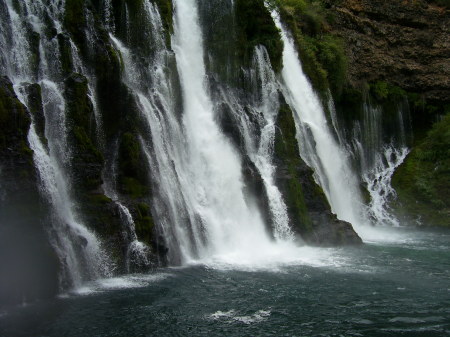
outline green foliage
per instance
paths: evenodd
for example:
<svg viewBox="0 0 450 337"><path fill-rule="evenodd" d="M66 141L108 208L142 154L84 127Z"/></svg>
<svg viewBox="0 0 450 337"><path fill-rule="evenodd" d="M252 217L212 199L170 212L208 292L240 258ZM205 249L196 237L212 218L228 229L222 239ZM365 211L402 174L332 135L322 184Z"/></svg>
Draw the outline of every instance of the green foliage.
<svg viewBox="0 0 450 337"><path fill-rule="evenodd" d="M235 6L236 14L236 22L239 26L238 42L239 52L244 60L251 60L255 46L260 45L264 45L267 50L273 67L275 71L280 71L282 66L282 55L283 47L279 30L276 27L270 14L264 5L264 0L236 0Z"/></svg>
<svg viewBox="0 0 450 337"><path fill-rule="evenodd" d="M271 4L279 7L281 17L288 26L293 36L305 72L315 88L322 92L330 88L335 97L338 97L342 92L346 80L347 64L347 59L343 42L340 38L328 32L327 13L324 9L320 1L304 0L272 0Z"/></svg>
<svg viewBox="0 0 450 337"><path fill-rule="evenodd" d="M414 148L411 153L395 174L393 180L393 185L398 194L398 204L396 205L399 212L402 213L402 209L406 212L423 219L425 225L433 225L450 226L450 181L448 178L450 174L450 113L449 113L439 122L437 122L429 132L423 142Z"/></svg>
<svg viewBox="0 0 450 337"><path fill-rule="evenodd" d="M392 101L397 101L402 98L406 96L406 92L402 89L397 86L391 84L387 82L382 81L378 81L370 84L369 87L371 92L376 99L381 102Z"/></svg>

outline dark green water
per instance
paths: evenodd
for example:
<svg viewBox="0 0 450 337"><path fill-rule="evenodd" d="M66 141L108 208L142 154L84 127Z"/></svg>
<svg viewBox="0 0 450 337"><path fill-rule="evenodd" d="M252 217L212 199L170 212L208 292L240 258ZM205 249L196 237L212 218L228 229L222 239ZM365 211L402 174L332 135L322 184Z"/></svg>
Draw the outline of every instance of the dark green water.
<svg viewBox="0 0 450 337"><path fill-rule="evenodd" d="M0 315L0 336L170 336L190 335L197 336L450 336L450 231L415 231L397 230L386 236L386 240L370 243L358 248L328 249L305 249L306 258L293 265L281 265L262 268L249 265L237 268L222 264L200 265L175 269L165 269L150 275L138 275L97 282L74 294L52 301L17 307Z"/></svg>

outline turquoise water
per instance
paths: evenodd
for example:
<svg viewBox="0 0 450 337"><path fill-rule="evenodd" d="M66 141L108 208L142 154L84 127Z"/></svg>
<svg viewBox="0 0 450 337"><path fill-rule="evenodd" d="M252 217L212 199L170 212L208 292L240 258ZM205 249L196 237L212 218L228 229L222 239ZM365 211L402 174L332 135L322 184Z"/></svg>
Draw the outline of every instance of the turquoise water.
<svg viewBox="0 0 450 337"><path fill-rule="evenodd" d="M55 300L21 306L2 313L0 317L0 336L178 336L182 335L205 336L450 336L450 231L426 231L397 229L385 235L383 240L369 242L361 247L334 249L307 249L303 258L297 263L256 266L242 264L238 266L212 262L181 268L167 268L148 275L137 275L98 281Z"/></svg>

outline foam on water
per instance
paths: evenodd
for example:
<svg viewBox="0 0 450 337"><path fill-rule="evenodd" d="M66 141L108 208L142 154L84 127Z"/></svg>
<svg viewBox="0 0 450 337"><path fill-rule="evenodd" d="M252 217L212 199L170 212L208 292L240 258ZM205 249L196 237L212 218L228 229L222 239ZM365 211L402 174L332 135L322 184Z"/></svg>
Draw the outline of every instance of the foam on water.
<svg viewBox="0 0 450 337"><path fill-rule="evenodd" d="M279 242L278 244L274 244L266 249L262 249L255 253L239 251L232 251L222 254L216 254L208 258L203 259L200 261L190 261L192 265L199 264L204 265L209 268L221 270L236 270L252 272L256 271L281 272L285 272L287 267L298 266L327 267L337 267L347 264L346 259L335 256L335 249L320 248L316 247L300 247L291 242Z"/></svg>
<svg viewBox="0 0 450 337"><path fill-rule="evenodd" d="M209 319L224 321L230 323L234 322L238 322L249 325L249 324L258 323L267 320L271 315L271 310L257 310L254 314L250 315L239 315L239 312L233 309L227 311L218 311L206 317Z"/></svg>
<svg viewBox="0 0 450 337"><path fill-rule="evenodd" d="M151 283L163 281L169 277L171 277L174 275L167 273L161 273L157 274L128 275L121 277L116 277L110 278L100 279L87 283L81 287L74 290L69 294L65 294L68 295L72 294L79 295L88 295L100 292L115 290L134 288L141 288L149 286Z"/></svg>

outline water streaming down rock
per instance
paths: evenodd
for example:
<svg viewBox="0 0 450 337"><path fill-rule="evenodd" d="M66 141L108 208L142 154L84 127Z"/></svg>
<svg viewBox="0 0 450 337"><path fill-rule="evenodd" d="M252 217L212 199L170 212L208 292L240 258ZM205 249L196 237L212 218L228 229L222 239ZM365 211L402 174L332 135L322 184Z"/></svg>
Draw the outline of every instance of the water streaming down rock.
<svg viewBox="0 0 450 337"><path fill-rule="evenodd" d="M32 122L28 138L29 144L34 153L33 157L41 180L41 189L52 208L51 224L48 228L49 235L60 258L63 274L60 278L61 288L76 287L86 280L108 275L110 266L108 259L95 235L80 222L74 210L75 206L71 196L70 177L64 172L71 159L71 152L67 139L66 121L65 117L66 107L62 84L56 83L61 79L59 59L59 49L56 39L48 36L44 22L44 16L50 19L56 32L61 32L60 20L63 12L63 2L53 1L46 5L40 2L24 1L15 6L11 1L7 1L8 15L5 19L11 22L11 35L3 39L9 41L6 74L12 79L17 95L25 105L28 105L27 89L28 83L36 83L40 84L43 105L42 107L45 120L45 135L38 135L35 120L36 116L32 116ZM30 50L37 56L32 57ZM34 41L34 45L30 45L30 41ZM42 143L45 136L46 143Z"/></svg>
<svg viewBox="0 0 450 337"><path fill-rule="evenodd" d="M340 219L348 221L358 227L367 223L363 213L363 204L357 178L350 166L348 153L337 142L328 124L322 104L305 75L292 39L280 21L279 14L272 10L272 16L276 25L281 31L282 39L284 43L282 78L282 89L288 103L294 113L297 130L297 137L300 150L300 154L307 164L314 169L316 179L324 191L333 210Z"/></svg>
<svg viewBox="0 0 450 337"><path fill-rule="evenodd" d="M118 146L117 142L113 146L110 157L105 161L105 168L102 173L103 185L103 190L106 196L112 200L116 205L118 209L122 226L123 227L122 234L123 240L127 246L125 256L125 270L129 273L136 270L141 271L148 270L152 264L150 257L151 250L144 242L139 241L136 233L135 222L129 208L120 201L120 197L116 186L118 181L117 170L117 158Z"/></svg>
<svg viewBox="0 0 450 337"><path fill-rule="evenodd" d="M409 152L408 147L411 141L411 134L409 120L409 111L407 102L401 100L395 108L394 112L384 111L381 106L377 106L368 101L363 104L361 121L354 121L349 148L352 152L355 162L359 164L358 170L362 181L366 186L370 196L370 200L367 205L367 211L372 223L379 225L398 226L399 222L389 207L390 202L396 198L396 193L391 184L392 176L395 170L404 160Z"/></svg>
<svg viewBox="0 0 450 337"><path fill-rule="evenodd" d="M247 204L243 192L242 164L238 153L221 132L214 118L213 111L213 104L206 90L205 82L206 78L202 40L202 33L200 29L196 1L175 1L175 14L174 33L172 44L176 57L183 95L183 103L184 113L182 119L183 127L187 141L186 153L189 159L182 171L186 176L180 178L188 189L189 201L197 216L196 222L192 223L193 233L203 235L197 239L203 250L201 257L205 258L212 254L227 254L241 251L244 254L258 254L262 247L272 245L258 210Z"/></svg>
<svg viewBox="0 0 450 337"><path fill-rule="evenodd" d="M399 226L399 221L392 212L389 205L392 200L396 198L396 193L391 184L392 177L397 167L401 165L409 152L409 149L405 147L398 149L391 145L387 145L382 152L378 153L378 157L372 169L363 175L363 180L367 185L367 189L370 195L370 201L367 206L369 215L375 224L380 225Z"/></svg>
<svg viewBox="0 0 450 337"><path fill-rule="evenodd" d="M152 170L158 197L154 199L154 208L158 216L159 224L169 245L170 258L172 263L182 263L190 250L194 249L191 245L186 225L194 218L193 211L188 211L182 192L176 169L180 165L179 161L186 161L185 154L183 150L183 133L179 124L175 111L171 81L168 75L167 65L170 61L171 56L165 45L161 20L154 7L150 2L146 1L145 7L148 18L151 40L147 43L153 43L156 51L152 63L147 66L140 64L125 45L112 35L110 37L115 47L119 51L124 63L124 82L131 90L144 119L150 138L148 142L142 139L142 147Z"/></svg>
<svg viewBox="0 0 450 337"><path fill-rule="evenodd" d="M262 45L255 48L252 67L249 71L248 77L253 89L247 94L252 98L250 104L243 105L233 90L225 88L221 89L221 98L232 112L239 123L242 136L244 140L245 151L258 170L264 183L269 203L269 208L273 225L273 233L276 240L293 240L294 236L290 226L286 205L279 189L275 182L275 166L273 162L273 157L276 127L276 118L280 107L279 100L279 86L275 75L272 69L267 51Z"/></svg>
<svg viewBox="0 0 450 337"><path fill-rule="evenodd" d="M149 1L144 4L151 27L152 45L155 49L153 60L144 67L123 43L111 35L115 47L120 53L124 62L124 81L134 94L136 102L147 125L150 139L141 136L141 144L151 168L154 183L157 191L153 206L158 217L158 221L169 246L169 255L172 263L184 263L194 259L205 259L217 254L248 254L259 255L260 245L273 246L259 212L253 204L249 203L244 194L241 160L238 152L221 132L214 118L214 105L206 90L206 74L203 59L203 50L196 3L175 2L175 25L172 40L183 93L183 113L180 118L178 110L181 106L173 99L177 93L172 83L179 78L167 66L174 63L173 54L165 47L164 33L160 17L153 5ZM252 148L255 161L261 156L270 157L270 134L260 150ZM289 229L278 228L276 234L285 238L289 235ZM272 118L266 116L270 128L274 128ZM267 71L268 64L261 64L261 72ZM266 89L264 98L267 105L270 98ZM269 171L266 179L272 179ZM269 106L264 113L269 114ZM286 218L283 226L288 226Z"/></svg>

